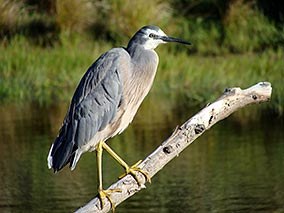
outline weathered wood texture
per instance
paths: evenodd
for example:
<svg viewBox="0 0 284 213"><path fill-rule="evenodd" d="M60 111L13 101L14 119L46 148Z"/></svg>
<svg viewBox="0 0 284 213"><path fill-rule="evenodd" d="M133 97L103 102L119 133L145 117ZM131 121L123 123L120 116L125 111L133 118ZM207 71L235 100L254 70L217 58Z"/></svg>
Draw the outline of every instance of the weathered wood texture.
<svg viewBox="0 0 284 213"><path fill-rule="evenodd" d="M175 157L198 137L217 122L227 117L234 112L239 109L250 104L254 104L269 101L272 92L272 88L270 82L261 82L247 89L243 90L239 88L230 88L226 89L221 97L213 103L207 106L175 130L171 136L165 141L138 166L148 173L151 178L171 160ZM114 189L119 188L122 192L114 193L110 196L116 206L142 189L146 185L138 186L132 175L127 175L110 186L109 189ZM100 202L97 196L87 204L76 211L76 213L98 212L99 213L108 212L111 210L111 206L107 199L105 201L105 205L103 209L100 208ZM145 177L139 173L137 175L142 183L145 183Z"/></svg>

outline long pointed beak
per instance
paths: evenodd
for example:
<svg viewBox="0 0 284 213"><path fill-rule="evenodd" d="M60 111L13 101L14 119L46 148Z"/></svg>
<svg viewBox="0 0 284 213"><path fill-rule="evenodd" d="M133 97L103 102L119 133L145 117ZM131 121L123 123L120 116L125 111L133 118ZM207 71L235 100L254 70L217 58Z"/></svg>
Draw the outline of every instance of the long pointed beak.
<svg viewBox="0 0 284 213"><path fill-rule="evenodd" d="M160 36L160 39L166 42L175 42L188 45L191 45L191 43L186 41L179 38L177 38L166 36Z"/></svg>

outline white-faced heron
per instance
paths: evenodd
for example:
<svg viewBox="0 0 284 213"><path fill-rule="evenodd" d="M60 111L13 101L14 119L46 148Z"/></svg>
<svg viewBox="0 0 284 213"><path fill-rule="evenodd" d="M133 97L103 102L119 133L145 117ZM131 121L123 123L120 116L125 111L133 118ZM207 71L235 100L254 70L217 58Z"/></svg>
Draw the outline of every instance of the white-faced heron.
<svg viewBox="0 0 284 213"><path fill-rule="evenodd" d="M139 107L151 88L156 72L159 60L157 53L153 50L160 44L170 42L176 42L184 44L190 44L190 43L180 39L167 36L159 27L153 26L145 26L138 30L129 42L127 48L113 48L99 57L90 67L82 78L75 92L59 133L50 149L48 157L48 167L53 168L54 172L61 170L65 165L69 163L71 170L75 169L77 163L80 157L86 151L97 151L98 180L99 182L98 190L101 201L101 206L104 206L103 201L106 197L115 208L109 196L113 192L117 192L120 190L103 190L102 183L102 150L104 149L122 165L126 171L125 175L130 173L137 181L136 171L141 172L149 182L150 180L147 173L139 169L139 162L132 166L127 165L104 141L124 131L133 119Z"/></svg>

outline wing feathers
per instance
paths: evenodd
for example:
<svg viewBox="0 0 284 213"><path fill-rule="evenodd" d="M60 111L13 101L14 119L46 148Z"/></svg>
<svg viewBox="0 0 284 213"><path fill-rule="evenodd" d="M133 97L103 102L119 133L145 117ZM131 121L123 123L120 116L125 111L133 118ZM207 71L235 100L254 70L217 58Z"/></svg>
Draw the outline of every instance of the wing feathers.
<svg viewBox="0 0 284 213"><path fill-rule="evenodd" d="M81 80L73 96L69 110L65 118L59 134L55 141L49 156L50 161L49 166L53 167L55 171L58 171L68 163L74 168L76 164L73 163L75 151L79 148L88 143L97 132L103 130L112 120L114 118L122 98L122 88L120 76L120 62L123 49L114 49L104 54L91 66Z"/></svg>

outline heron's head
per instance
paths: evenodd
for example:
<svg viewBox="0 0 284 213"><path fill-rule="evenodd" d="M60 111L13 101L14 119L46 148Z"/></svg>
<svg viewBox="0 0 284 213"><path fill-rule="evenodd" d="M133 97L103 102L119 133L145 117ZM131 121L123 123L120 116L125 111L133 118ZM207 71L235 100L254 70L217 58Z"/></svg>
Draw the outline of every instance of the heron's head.
<svg viewBox="0 0 284 213"><path fill-rule="evenodd" d="M129 42L128 46L132 45L133 43L141 45L146 49L150 49L152 50L156 48L159 44L170 42L175 42L190 45L191 43L178 38L171 37L166 35L159 27L148 25L150 26L145 26L136 32Z"/></svg>

